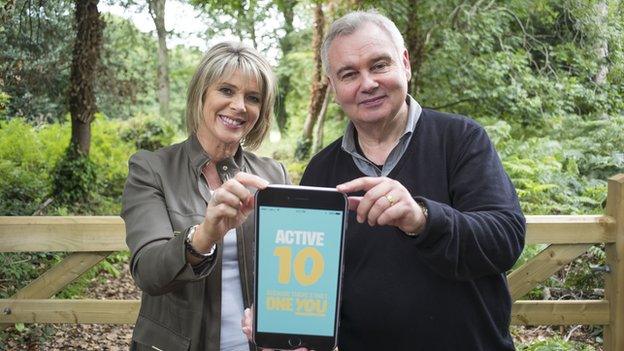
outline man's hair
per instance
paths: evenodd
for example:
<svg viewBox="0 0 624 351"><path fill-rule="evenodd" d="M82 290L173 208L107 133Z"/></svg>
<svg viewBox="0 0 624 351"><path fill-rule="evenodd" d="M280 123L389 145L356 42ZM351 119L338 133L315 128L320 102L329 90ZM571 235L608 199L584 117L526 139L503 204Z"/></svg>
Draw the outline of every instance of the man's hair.
<svg viewBox="0 0 624 351"><path fill-rule="evenodd" d="M327 34L324 39L321 50L321 58L326 75L330 73L330 69L328 59L328 52L333 40L339 37L353 34L357 30L364 25L368 23L374 24L390 36L399 56L405 48L404 40L400 32L394 23L389 19L372 8L371 10L350 12L332 23Z"/></svg>
<svg viewBox="0 0 624 351"><path fill-rule="evenodd" d="M243 138L241 142L246 148L255 149L260 145L269 130L272 118L277 86L275 76L269 63L256 50L238 42L224 42L215 45L207 52L199 64L189 85L187 97L186 114L187 131L190 135L196 133L200 123L204 123L203 108L206 90L212 85L230 77L234 72L238 71L247 79L255 79L260 89L261 99L261 107L259 117L252 129Z"/></svg>

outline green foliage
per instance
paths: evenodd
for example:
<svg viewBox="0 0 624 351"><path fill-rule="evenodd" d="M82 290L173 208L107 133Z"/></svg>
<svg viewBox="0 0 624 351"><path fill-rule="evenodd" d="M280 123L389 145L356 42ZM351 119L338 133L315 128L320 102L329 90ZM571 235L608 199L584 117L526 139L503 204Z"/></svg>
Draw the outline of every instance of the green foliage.
<svg viewBox="0 0 624 351"><path fill-rule="evenodd" d="M39 123L54 121L68 110L65 103L69 79L69 70L73 40L67 40L75 37L72 25L73 21L73 2L66 0L54 0L46 1L45 6L38 2L23 0L16 0L13 7L5 7L9 11L6 22L1 24L0 37L0 85L5 92L12 97L7 106L5 117L23 116L29 120Z"/></svg>
<svg viewBox="0 0 624 351"><path fill-rule="evenodd" d="M576 1L547 1L529 5L524 1L515 1L511 3L463 5L457 7L451 22L432 32L431 43L428 60L423 64L420 80L424 82L420 99L425 105L443 107L452 111L481 118L493 118L505 120L512 125L517 132L526 135L549 133L551 122L572 114L591 116L617 114L622 108L624 88L616 75L609 74L604 82L596 85L594 77L598 70L596 54L593 48L596 44L591 38L596 35L584 24L596 17L596 13L590 10L593 6L581 5ZM606 38L610 47L621 47L622 37L621 23L613 19L608 22L609 32ZM610 63L611 69L620 70L623 63L621 59Z"/></svg>
<svg viewBox="0 0 624 351"><path fill-rule="evenodd" d="M106 24L103 34L102 50L98 70L96 85L96 94L99 111L110 118L118 118L127 119L141 112L157 112L156 82L157 62L154 57L157 49L156 40L149 34L140 32L131 21L108 14L102 16Z"/></svg>
<svg viewBox="0 0 624 351"><path fill-rule="evenodd" d="M502 159L505 168L515 184L525 213L546 214L582 214L603 212L603 203L606 197L606 181L608 177L624 170L624 116L618 115L596 120L585 120L577 116L569 116L553 123L550 135L541 137L535 136L517 140L512 134L512 127L507 122L491 120L482 120ZM602 147L596 147L598 142Z"/></svg>
<svg viewBox="0 0 624 351"><path fill-rule="evenodd" d="M287 93L285 101L279 102L286 105L286 110L289 117L286 126L291 142L296 142L295 140L300 136L307 113L309 104L311 80L313 71L312 53L308 47L304 52L294 50L281 61L276 70L279 75L289 75L292 77L290 82L291 90Z"/></svg>
<svg viewBox="0 0 624 351"><path fill-rule="evenodd" d="M89 214L119 214L121 196L127 173L126 163L129 157L136 149L132 142L125 142L122 136L128 129L125 124L136 124L133 119L125 122L117 122L105 119L103 115L98 115L92 125L92 146L90 155L86 158L70 148L54 167L52 195L56 214L72 213ZM152 135L144 138L145 143L157 143L158 141L149 139L151 137L163 139L163 135Z"/></svg>
<svg viewBox="0 0 624 351"><path fill-rule="evenodd" d="M186 108L186 94L190 80L203 56L202 50L195 48L189 48L182 46L176 46L170 50L169 54L170 64L170 79L171 99L170 104L171 124L178 130L186 131L186 118L185 114Z"/></svg>
<svg viewBox="0 0 624 351"><path fill-rule="evenodd" d="M0 350L11 350L15 349L15 345L26 345L34 343L41 344L57 332L53 325L49 324L43 324L34 329L23 323L15 323L15 329L20 333L17 335L11 335L12 341L7 340L8 332L6 331L0 331Z"/></svg>
<svg viewBox="0 0 624 351"><path fill-rule="evenodd" d="M596 350L593 346L587 345L577 342L573 342L564 340L559 337L554 337L544 340L535 342L528 345L516 345L518 351L594 351Z"/></svg>
<svg viewBox="0 0 624 351"><path fill-rule="evenodd" d="M99 203L99 207L93 214L118 214L120 210L121 196L127 175L127 162L130 155L136 151L135 145L131 142L127 142L122 136L128 128L127 125L134 123L134 118L123 122L107 119L102 116L97 116L95 121L92 124L92 145L89 157L97 166L98 180L97 187L94 191ZM162 138L163 137L157 134L156 138ZM148 138L145 142L149 142Z"/></svg>
<svg viewBox="0 0 624 351"><path fill-rule="evenodd" d="M43 268L47 268L58 260L55 255L50 253L0 253L0 264L3 282L0 286L0 298L8 298L14 294L26 282L36 278Z"/></svg>
<svg viewBox="0 0 624 351"><path fill-rule="evenodd" d="M100 283L104 283L104 279L99 279L104 271L114 277L119 277L121 274L118 267L120 266L129 259L129 251L121 251L119 252L113 253L105 259L90 269L82 275L78 279L67 286L61 291L55 295L56 298L63 299L71 299L83 297L94 280L99 280Z"/></svg>
<svg viewBox="0 0 624 351"><path fill-rule="evenodd" d="M587 253L574 260L574 261L569 270L567 271L565 276L564 287L575 292L578 295L592 296L594 289L604 287L604 277L600 272L594 271L594 267L604 266L606 263L606 255L604 251L604 247L598 246L591 246Z"/></svg>
<svg viewBox="0 0 624 351"><path fill-rule="evenodd" d="M175 135L175 131L172 125L168 122L161 119L148 116L140 116L127 122L123 129L120 132L120 136L123 141L134 144L137 149L155 150L162 147L170 145Z"/></svg>
<svg viewBox="0 0 624 351"><path fill-rule="evenodd" d="M0 120L4 120L6 117L7 111L7 107L10 100L10 96L8 94L4 92L0 89Z"/></svg>
<svg viewBox="0 0 624 351"><path fill-rule="evenodd" d="M310 155L310 151L312 144L312 140L308 139L304 139L302 138L297 141L297 143L295 149L295 160L300 161L304 160L309 159Z"/></svg>
<svg viewBox="0 0 624 351"><path fill-rule="evenodd" d="M287 164L287 170L290 177L292 183L295 184L299 184L299 183L307 165L307 161L292 161L288 163Z"/></svg>
<svg viewBox="0 0 624 351"><path fill-rule="evenodd" d="M0 85L3 91L0 95L0 120L9 118L22 117L37 124L60 121L68 110L67 99L74 33L73 2L62 0L47 1L44 6L23 0L17 0L7 25L0 32ZM104 13L102 17L106 24L103 34L102 50L96 76L95 89L99 111L110 118L127 119L140 113L154 114L158 111L156 65L156 39L148 33L141 33L130 21ZM202 54L197 48L175 47L170 52L171 107L176 126L183 125L186 89L192 73Z"/></svg>
<svg viewBox="0 0 624 351"><path fill-rule="evenodd" d="M81 214L90 212L95 204L94 200L96 196L94 190L99 188L98 183L98 176L95 163L87 156L77 151L71 144L65 154L57 164L53 172L53 184L52 195L54 198L57 206L70 207L75 212Z"/></svg>
<svg viewBox="0 0 624 351"><path fill-rule="evenodd" d="M36 129L19 119L14 119L8 122L0 122L0 215L32 215L50 192L51 188L50 177L54 165L61 156L69 137L68 133L62 133L58 125L52 125Z"/></svg>
<svg viewBox="0 0 624 351"><path fill-rule="evenodd" d="M0 215L32 215L51 195L54 200L42 213L52 215L66 215L72 213L84 213L117 215L120 210L120 200L127 173L127 161L130 155L136 151L135 141L126 141L120 137L142 122L137 123L132 120L121 122L108 120L100 114L92 124L92 145L89 159L69 160L64 157L70 138L70 124L54 123L38 127L33 127L21 119L13 119L7 122L0 122ZM170 129L164 129L163 133L152 133L154 140L147 138L142 139L147 144L155 145L159 143L170 144L174 136ZM77 179L68 177L76 164L87 167L88 173L79 174ZM60 186L53 187L53 174L61 180ZM65 188L69 187L70 191L61 191ZM84 196L90 198L85 203ZM145 116L140 121L148 120Z"/></svg>

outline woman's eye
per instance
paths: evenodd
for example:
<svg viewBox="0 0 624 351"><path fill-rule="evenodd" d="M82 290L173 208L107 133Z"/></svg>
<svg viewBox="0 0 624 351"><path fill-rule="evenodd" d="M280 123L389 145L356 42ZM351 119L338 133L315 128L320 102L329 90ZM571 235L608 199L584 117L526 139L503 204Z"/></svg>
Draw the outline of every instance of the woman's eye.
<svg viewBox="0 0 624 351"><path fill-rule="evenodd" d="M247 99L253 103L261 103L261 100L259 96L252 95L248 97L249 98Z"/></svg>
<svg viewBox="0 0 624 351"><path fill-rule="evenodd" d="M233 93L232 89L226 87L222 87L218 90L222 93L226 95L232 95Z"/></svg>

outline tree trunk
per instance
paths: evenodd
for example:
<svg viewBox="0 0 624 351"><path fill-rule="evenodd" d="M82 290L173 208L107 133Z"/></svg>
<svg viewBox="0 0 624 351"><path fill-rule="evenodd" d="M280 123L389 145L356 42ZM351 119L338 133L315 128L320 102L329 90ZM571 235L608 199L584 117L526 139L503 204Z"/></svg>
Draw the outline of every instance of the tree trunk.
<svg viewBox="0 0 624 351"><path fill-rule="evenodd" d="M300 140L299 140L295 154L296 159L302 160L308 157L310 151L313 129L321 109L328 84L326 80L322 79L322 65L320 57L320 51L322 42L324 26L324 17L322 7L322 3L318 0L314 14L313 33L313 46L314 54L313 59L315 65L308 114L304 123L303 132Z"/></svg>
<svg viewBox="0 0 624 351"><path fill-rule="evenodd" d="M297 4L297 0L285 0L278 3L278 8L282 13L284 17L284 28L285 34L279 41L282 54L282 59L283 61L292 49L292 45L290 35L293 31L294 8ZM285 132L288 119L286 108L286 100L287 94L290 89L290 74L280 74L279 79L279 88L276 113L276 121L280 132Z"/></svg>
<svg viewBox="0 0 624 351"><path fill-rule="evenodd" d="M251 0L248 2L249 6L249 7L246 12L246 24L248 28L250 38L253 44L253 46L256 50L258 48L256 35L255 24L255 12L257 5L257 1L255 0Z"/></svg>
<svg viewBox="0 0 624 351"><path fill-rule="evenodd" d="M408 16L405 37L405 41L406 47L410 55L411 78L409 90L412 95L417 95L421 87L420 76L420 71L425 58L425 50L429 34L422 27L422 21L419 17L420 11L420 0L409 1L407 16Z"/></svg>
<svg viewBox="0 0 624 351"><path fill-rule="evenodd" d="M594 78L594 82L598 85L603 84L606 80L607 75L609 71L608 61L607 63L608 49L607 33L608 29L608 5L604 0L595 5L596 15L595 19L596 31L596 35L595 50L597 62L599 63L597 72Z"/></svg>
<svg viewBox="0 0 624 351"><path fill-rule="evenodd" d="M236 22L234 25L234 31L240 42L244 42L244 31L246 19L245 14L245 10L243 6L242 2L237 3L237 6L238 5L235 10Z"/></svg>
<svg viewBox="0 0 624 351"><path fill-rule="evenodd" d="M94 88L96 69L99 58L102 41L103 23L100 18L97 6L99 0L76 0L75 7L76 32L70 78L69 106L72 122L72 132L70 148L73 148L83 155L88 155L90 147L90 125L97 109Z"/></svg>
<svg viewBox="0 0 624 351"><path fill-rule="evenodd" d="M321 109L319 113L314 141L312 149L312 154L315 154L321 150L323 146L323 139L324 125L326 113L330 98L330 90L326 89Z"/></svg>
<svg viewBox="0 0 624 351"><path fill-rule="evenodd" d="M149 12L154 22L156 28L158 39L158 88L159 110L161 117L167 120L170 120L170 92L169 69L169 62L168 51L166 43L166 38L167 34L165 26L165 8L166 0L148 0Z"/></svg>
<svg viewBox="0 0 624 351"><path fill-rule="evenodd" d="M97 109L94 91L96 72L101 49L104 23L101 19L97 8L98 0L75 0L75 9L76 35L74 45L70 77L70 84L68 101L72 124L71 142L64 156L57 163L53 172L52 196L58 205L67 207L71 212L78 213L89 212L96 204L91 196L93 190L97 184L97 170L89 158L91 132L90 127Z"/></svg>

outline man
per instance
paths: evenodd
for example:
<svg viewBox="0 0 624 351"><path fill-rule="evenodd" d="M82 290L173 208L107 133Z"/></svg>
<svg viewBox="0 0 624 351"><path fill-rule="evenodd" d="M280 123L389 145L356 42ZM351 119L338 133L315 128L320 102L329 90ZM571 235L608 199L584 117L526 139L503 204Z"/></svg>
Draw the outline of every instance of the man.
<svg viewBox="0 0 624 351"><path fill-rule="evenodd" d="M406 92L411 74L408 54L398 29L390 20L374 12L353 12L332 23L322 48L323 63L337 102L351 120L343 136L313 157L301 180L302 185L334 187L348 194L351 211L347 230L339 345L340 351L361 350L515 350L509 331L511 303L504 273L513 266L524 246L525 223L515 191L485 131L469 118L424 109Z"/></svg>

